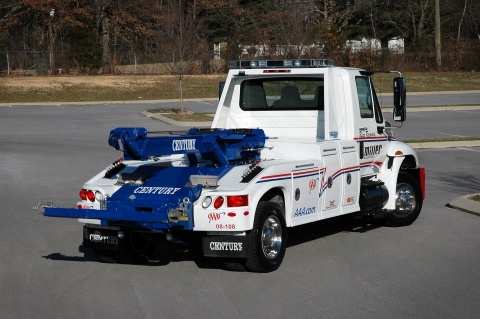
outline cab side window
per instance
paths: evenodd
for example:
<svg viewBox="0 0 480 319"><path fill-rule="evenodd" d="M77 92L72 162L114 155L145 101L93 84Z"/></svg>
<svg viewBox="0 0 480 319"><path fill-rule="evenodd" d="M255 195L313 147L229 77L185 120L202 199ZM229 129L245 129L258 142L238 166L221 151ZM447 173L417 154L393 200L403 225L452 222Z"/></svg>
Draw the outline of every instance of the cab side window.
<svg viewBox="0 0 480 319"><path fill-rule="evenodd" d="M373 102L371 94L371 90L369 82L368 77L356 77L355 79L356 83L359 105L361 118L374 118L374 113Z"/></svg>

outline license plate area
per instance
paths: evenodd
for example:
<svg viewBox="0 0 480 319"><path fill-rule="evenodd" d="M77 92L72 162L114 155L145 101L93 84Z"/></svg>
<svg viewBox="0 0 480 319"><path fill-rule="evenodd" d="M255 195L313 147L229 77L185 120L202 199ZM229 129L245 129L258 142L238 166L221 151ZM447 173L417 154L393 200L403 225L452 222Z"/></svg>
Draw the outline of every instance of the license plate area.
<svg viewBox="0 0 480 319"><path fill-rule="evenodd" d="M104 228L96 227L90 227L84 226L84 246L92 248L99 249L118 251L124 250L124 238L119 238L118 235L119 229Z"/></svg>

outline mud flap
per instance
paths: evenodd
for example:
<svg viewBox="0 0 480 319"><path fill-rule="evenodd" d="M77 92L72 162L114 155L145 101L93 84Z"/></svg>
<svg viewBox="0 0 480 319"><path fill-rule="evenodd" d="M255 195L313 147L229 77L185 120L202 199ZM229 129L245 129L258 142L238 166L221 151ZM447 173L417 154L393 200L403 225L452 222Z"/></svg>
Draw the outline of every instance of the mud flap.
<svg viewBox="0 0 480 319"><path fill-rule="evenodd" d="M220 257L243 258L248 258L248 236L210 236L208 237L203 237L202 240L203 252L204 256L211 257Z"/></svg>

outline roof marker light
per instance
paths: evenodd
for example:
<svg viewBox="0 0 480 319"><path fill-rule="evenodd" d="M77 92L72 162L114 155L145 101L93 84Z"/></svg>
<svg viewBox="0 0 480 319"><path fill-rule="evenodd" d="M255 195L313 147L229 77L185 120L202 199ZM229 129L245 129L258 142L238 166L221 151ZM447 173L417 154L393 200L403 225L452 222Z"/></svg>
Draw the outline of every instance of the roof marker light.
<svg viewBox="0 0 480 319"><path fill-rule="evenodd" d="M284 70L274 69L271 69L267 70L263 70L263 73L289 73L292 71L290 70Z"/></svg>

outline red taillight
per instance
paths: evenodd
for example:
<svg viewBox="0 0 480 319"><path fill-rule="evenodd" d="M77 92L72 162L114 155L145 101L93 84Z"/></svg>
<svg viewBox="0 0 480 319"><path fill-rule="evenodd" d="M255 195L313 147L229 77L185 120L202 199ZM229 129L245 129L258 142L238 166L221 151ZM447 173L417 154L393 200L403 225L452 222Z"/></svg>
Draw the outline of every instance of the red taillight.
<svg viewBox="0 0 480 319"><path fill-rule="evenodd" d="M238 196L227 196L227 207L233 207L248 206L248 195L242 195Z"/></svg>
<svg viewBox="0 0 480 319"><path fill-rule="evenodd" d="M224 201L224 198L220 196L221 197L217 197L214 202L214 206L217 210L219 208L223 205Z"/></svg>
<svg viewBox="0 0 480 319"><path fill-rule="evenodd" d="M78 209L82 209L83 208L82 205L78 204L80 205L77 205L77 207Z"/></svg>
<svg viewBox="0 0 480 319"><path fill-rule="evenodd" d="M95 200L95 195L93 191L89 190L87 192L87 197L89 201L94 202Z"/></svg>
<svg viewBox="0 0 480 319"><path fill-rule="evenodd" d="M80 193L79 194L82 200L87 200L87 190L85 189L81 189Z"/></svg>

